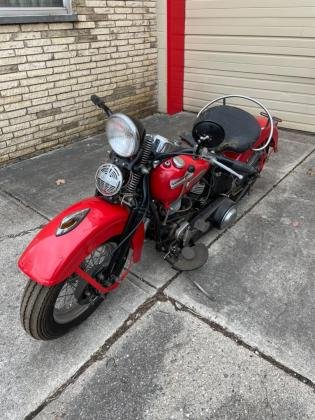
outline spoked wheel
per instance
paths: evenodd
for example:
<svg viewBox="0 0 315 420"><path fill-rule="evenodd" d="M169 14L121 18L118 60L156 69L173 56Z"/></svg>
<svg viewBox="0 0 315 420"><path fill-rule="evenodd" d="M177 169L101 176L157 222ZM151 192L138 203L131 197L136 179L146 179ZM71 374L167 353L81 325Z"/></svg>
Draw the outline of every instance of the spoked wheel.
<svg viewBox="0 0 315 420"><path fill-rule="evenodd" d="M62 283L52 287L45 287L30 280L25 288L21 304L20 311L21 323L28 334L37 339L44 340L48 340L60 337L66 333L73 327L79 324L92 314L102 301L103 299L94 288L81 279L78 275L74 274L68 278ZM113 252L117 245L117 242L108 242L94 250L82 263L81 267L93 277L102 269L108 267L111 261Z"/></svg>

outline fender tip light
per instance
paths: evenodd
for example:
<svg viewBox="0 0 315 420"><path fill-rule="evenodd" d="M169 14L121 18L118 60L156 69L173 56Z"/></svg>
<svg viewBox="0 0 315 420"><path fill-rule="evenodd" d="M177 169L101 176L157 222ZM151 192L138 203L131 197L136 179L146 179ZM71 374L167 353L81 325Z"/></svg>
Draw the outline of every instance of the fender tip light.
<svg viewBox="0 0 315 420"><path fill-rule="evenodd" d="M77 227L82 221L86 216L90 210L89 208L82 210L74 213L63 218L60 224L60 225L56 231L56 236L61 236L71 231Z"/></svg>

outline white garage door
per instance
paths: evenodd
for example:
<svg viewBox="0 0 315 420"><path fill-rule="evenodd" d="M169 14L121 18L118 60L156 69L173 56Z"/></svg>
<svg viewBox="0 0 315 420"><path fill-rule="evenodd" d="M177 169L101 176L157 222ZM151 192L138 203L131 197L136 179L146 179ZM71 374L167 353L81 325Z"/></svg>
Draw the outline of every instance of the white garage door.
<svg viewBox="0 0 315 420"><path fill-rule="evenodd" d="M184 93L184 109L190 111L198 111L206 102L224 94L243 94L260 100L270 108L273 114L283 118L285 127L315 132L315 0L186 0L185 72Z"/></svg>

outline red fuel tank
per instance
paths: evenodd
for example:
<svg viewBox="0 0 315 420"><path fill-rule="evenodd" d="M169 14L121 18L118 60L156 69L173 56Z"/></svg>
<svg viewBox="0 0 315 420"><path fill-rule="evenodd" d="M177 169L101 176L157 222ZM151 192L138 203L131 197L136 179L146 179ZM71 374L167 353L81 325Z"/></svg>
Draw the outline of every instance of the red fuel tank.
<svg viewBox="0 0 315 420"><path fill-rule="evenodd" d="M174 202L189 191L204 175L209 170L210 165L206 160L185 155L180 155L173 158L168 158L151 171L150 178L150 186L152 198L162 203L167 209Z"/></svg>

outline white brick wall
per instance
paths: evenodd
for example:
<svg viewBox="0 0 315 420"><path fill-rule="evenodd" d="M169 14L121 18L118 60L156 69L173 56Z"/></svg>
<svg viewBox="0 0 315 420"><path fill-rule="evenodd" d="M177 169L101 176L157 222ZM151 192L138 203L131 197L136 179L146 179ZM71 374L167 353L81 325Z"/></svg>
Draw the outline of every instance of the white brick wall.
<svg viewBox="0 0 315 420"><path fill-rule="evenodd" d="M154 112L157 108L157 48L156 25L156 0L145 1L73 0L74 11L79 17L79 22L11 25L0 25L0 163L5 163L39 153L68 143L101 131L104 126L104 116L90 103L90 95L95 93L103 97L113 109L144 117Z"/></svg>

